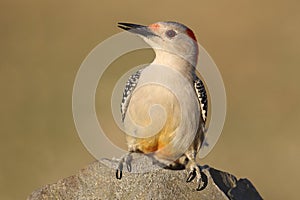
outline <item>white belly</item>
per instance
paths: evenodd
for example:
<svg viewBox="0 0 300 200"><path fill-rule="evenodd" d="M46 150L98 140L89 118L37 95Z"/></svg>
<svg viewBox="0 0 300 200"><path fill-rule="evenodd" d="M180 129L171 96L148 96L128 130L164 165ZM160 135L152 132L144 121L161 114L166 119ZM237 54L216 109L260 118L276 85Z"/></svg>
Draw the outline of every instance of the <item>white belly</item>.
<svg viewBox="0 0 300 200"><path fill-rule="evenodd" d="M128 144L145 153L154 153L159 158L166 160L174 161L187 151L194 139L198 129L200 114L199 104L191 81L187 79L178 72L168 67L153 65L144 69L137 86L132 95L128 108L124 122L126 132L131 134L127 138Z"/></svg>

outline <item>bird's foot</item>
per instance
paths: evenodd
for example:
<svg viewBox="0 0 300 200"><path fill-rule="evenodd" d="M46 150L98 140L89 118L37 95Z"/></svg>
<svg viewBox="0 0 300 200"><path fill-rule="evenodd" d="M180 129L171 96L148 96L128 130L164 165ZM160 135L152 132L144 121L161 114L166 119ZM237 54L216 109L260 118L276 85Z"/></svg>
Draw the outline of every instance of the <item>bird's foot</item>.
<svg viewBox="0 0 300 200"><path fill-rule="evenodd" d="M188 176L188 177L186 181L186 182L190 182L196 178L197 183L198 185L196 190L199 191L205 188L206 187L205 185L207 184L203 183L202 178L201 170L200 166L199 166L194 162L192 162L189 167Z"/></svg>
<svg viewBox="0 0 300 200"><path fill-rule="evenodd" d="M132 168L131 167L132 156L130 151L129 153L123 156L119 162L118 166L116 170L116 177L117 179L121 179L122 178L123 164L124 163L125 163L127 168L128 172L131 172Z"/></svg>

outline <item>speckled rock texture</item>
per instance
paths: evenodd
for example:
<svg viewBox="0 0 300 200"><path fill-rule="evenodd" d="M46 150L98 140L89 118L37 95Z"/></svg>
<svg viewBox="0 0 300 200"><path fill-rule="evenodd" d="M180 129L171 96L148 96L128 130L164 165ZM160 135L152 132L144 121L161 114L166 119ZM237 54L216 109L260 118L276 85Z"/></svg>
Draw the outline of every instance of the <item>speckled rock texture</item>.
<svg viewBox="0 0 300 200"><path fill-rule="evenodd" d="M262 199L250 181L246 179L237 180L233 175L205 166L202 168L203 190L197 191L197 183L194 181L186 184L187 170L169 170L163 169L153 164L151 159L141 154L134 154L132 162L132 172L130 173L124 170L122 180L116 179L116 172L117 160L112 160L104 159L100 161L96 161L85 168L79 171L79 173L70 177L59 180L57 183L46 185L34 191L27 199L29 200L52 199L77 199L81 200L120 199L124 200L157 199L179 199L224 200L232 199L239 200Z"/></svg>

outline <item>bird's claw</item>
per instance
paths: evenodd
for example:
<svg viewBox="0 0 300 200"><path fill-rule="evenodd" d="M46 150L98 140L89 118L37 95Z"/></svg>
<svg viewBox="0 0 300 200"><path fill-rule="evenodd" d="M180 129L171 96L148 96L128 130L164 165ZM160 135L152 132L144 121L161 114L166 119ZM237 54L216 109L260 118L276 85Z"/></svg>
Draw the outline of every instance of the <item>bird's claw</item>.
<svg viewBox="0 0 300 200"><path fill-rule="evenodd" d="M202 184L202 180L198 185L199 186L195 189L198 191L204 190L203 189L207 186L204 184Z"/></svg>
<svg viewBox="0 0 300 200"><path fill-rule="evenodd" d="M128 172L131 172L132 170L131 164L132 160L132 157L130 153L128 156L127 154L125 161Z"/></svg>
<svg viewBox="0 0 300 200"><path fill-rule="evenodd" d="M121 179L122 177L123 164L123 160L125 159L122 158L119 163L118 168L116 170L116 177L117 179Z"/></svg>
<svg viewBox="0 0 300 200"><path fill-rule="evenodd" d="M195 164L193 164L190 166L190 170L188 174L188 178L187 178L186 182L190 182L196 178L198 185L199 186L195 189L198 191L201 191L202 190L206 187L207 183L205 183L205 179L203 183L202 178L201 168Z"/></svg>
<svg viewBox="0 0 300 200"><path fill-rule="evenodd" d="M196 171L194 168L193 170L189 172L188 177L186 181L187 182L191 182L196 176Z"/></svg>
<svg viewBox="0 0 300 200"><path fill-rule="evenodd" d="M132 168L131 165L132 157L130 153L128 154L127 154L123 157L122 157L120 161L117 169L116 170L116 177L117 179L121 179L122 177L123 168L123 164L124 162L126 163L126 167L129 173L130 171L131 173Z"/></svg>
<svg viewBox="0 0 300 200"><path fill-rule="evenodd" d="M117 169L116 172L116 178L120 180L122 177L122 170Z"/></svg>

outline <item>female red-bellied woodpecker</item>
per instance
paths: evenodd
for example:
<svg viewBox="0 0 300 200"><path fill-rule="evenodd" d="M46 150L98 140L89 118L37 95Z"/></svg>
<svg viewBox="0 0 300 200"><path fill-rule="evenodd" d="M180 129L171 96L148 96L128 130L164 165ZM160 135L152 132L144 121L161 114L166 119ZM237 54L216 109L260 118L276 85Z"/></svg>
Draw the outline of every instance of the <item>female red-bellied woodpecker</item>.
<svg viewBox="0 0 300 200"><path fill-rule="evenodd" d="M176 168L180 167L187 168L189 171L187 182L191 181L196 177L199 184L198 190L201 184L201 172L200 168L196 163L196 156L199 151L204 139L205 131L205 125L207 114L207 98L205 88L202 82L197 76L195 70L198 57L198 45L194 33L184 25L176 22L159 22L148 26L126 23L119 23L119 27L140 36L154 49L156 56L152 63L148 66L139 70L129 78L124 91L121 105L122 119L127 135L127 139L129 154L123 157L120 162L116 174L119 179L122 177L123 162L125 161L130 172L131 168L129 161L131 152L141 152L150 156L167 168Z"/></svg>

